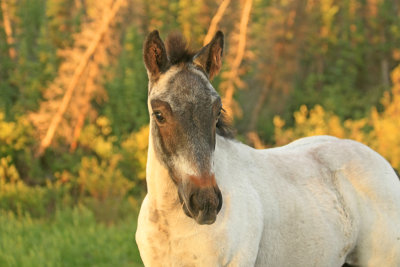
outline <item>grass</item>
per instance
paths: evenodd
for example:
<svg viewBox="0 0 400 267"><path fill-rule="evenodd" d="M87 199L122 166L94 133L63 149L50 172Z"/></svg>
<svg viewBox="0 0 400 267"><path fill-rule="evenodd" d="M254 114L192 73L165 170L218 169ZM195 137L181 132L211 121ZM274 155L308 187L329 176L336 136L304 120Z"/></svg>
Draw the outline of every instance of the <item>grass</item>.
<svg viewBox="0 0 400 267"><path fill-rule="evenodd" d="M8 267L19 266L23 267L70 266L143 266L136 245L134 237L137 219L136 214L132 214L109 225L98 221L92 211L82 206L75 207L75 208L57 211L52 219L46 218L34 219L27 215L17 216L10 212L0 211L0 266Z"/></svg>

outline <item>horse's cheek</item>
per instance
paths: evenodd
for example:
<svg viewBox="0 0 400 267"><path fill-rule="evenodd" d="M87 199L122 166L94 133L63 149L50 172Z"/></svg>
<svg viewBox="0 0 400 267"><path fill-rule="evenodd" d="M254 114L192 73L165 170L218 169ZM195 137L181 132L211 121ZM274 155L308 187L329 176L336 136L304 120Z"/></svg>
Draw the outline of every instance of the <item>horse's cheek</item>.
<svg viewBox="0 0 400 267"><path fill-rule="evenodd" d="M174 125L168 125L166 126L160 127L160 134L164 144L165 144L165 149L168 150L168 154L173 154L174 150L175 147L176 149L176 134L174 129Z"/></svg>

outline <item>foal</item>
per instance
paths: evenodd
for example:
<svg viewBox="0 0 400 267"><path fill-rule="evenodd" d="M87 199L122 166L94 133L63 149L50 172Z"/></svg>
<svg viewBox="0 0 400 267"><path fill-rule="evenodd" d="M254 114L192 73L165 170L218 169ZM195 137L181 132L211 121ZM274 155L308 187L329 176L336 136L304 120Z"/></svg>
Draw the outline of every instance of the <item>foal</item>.
<svg viewBox="0 0 400 267"><path fill-rule="evenodd" d="M147 37L144 46L144 60L149 78L148 95L148 106L150 117L150 130L147 169L147 193L140 211L136 238L144 264L148 266L246 266L341 266L345 263L360 266L400 266L400 182L388 162L375 152L360 143L324 136L304 138L280 148L256 150L233 140L224 118L221 99L209 81L220 71L223 48L223 34L218 32L209 44L196 53L188 51L184 39L177 34L169 38L165 47L156 30Z"/></svg>

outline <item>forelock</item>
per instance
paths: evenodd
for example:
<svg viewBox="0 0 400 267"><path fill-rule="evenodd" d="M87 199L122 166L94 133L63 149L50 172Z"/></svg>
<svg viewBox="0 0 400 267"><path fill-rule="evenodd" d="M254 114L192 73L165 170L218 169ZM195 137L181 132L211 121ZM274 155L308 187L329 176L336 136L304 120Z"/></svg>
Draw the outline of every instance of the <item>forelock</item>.
<svg viewBox="0 0 400 267"><path fill-rule="evenodd" d="M171 65L175 65L180 63L184 63L192 61L193 57L196 54L191 50L189 48L186 40L182 35L182 34L178 32L170 33L165 42L167 54Z"/></svg>

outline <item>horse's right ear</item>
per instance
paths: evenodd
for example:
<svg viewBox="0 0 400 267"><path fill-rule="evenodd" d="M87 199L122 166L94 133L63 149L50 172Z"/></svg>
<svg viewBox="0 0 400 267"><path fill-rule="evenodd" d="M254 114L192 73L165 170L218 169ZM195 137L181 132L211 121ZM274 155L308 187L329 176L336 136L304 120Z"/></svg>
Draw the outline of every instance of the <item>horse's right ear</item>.
<svg viewBox="0 0 400 267"><path fill-rule="evenodd" d="M224 36L222 32L218 31L210 42L210 43L203 47L194 57L193 62L201 67L208 75L210 80L220 71L222 64L222 59L224 40Z"/></svg>
<svg viewBox="0 0 400 267"><path fill-rule="evenodd" d="M154 30L148 35L144 44L143 50L143 54L144 60L148 75L150 80L156 80L160 75L160 73L165 72L168 67L168 60L165 47L163 42L161 39L157 30Z"/></svg>

